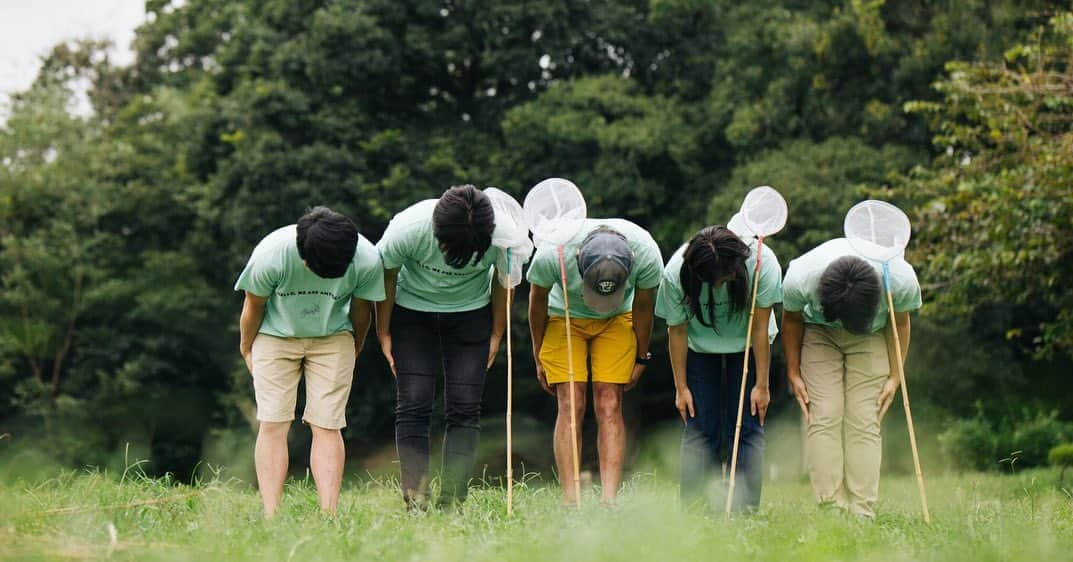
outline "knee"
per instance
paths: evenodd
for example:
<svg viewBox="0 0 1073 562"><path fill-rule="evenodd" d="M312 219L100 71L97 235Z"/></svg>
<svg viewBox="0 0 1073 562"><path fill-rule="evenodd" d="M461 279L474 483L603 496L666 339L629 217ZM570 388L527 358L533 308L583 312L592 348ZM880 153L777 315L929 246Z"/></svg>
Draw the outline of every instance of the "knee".
<svg viewBox="0 0 1073 562"><path fill-rule="evenodd" d="M814 403L810 407L810 414L808 427L810 432L825 432L840 429L843 422L843 416L842 412L821 407L816 407Z"/></svg>
<svg viewBox="0 0 1073 562"><path fill-rule="evenodd" d="M259 427L259 433L265 437L285 438L289 432L291 422L267 422L261 421Z"/></svg>
<svg viewBox="0 0 1073 562"><path fill-rule="evenodd" d="M396 415L400 418L413 418L426 419L430 417L434 404L434 397L425 393L403 392L399 392L396 407Z"/></svg>
<svg viewBox="0 0 1073 562"><path fill-rule="evenodd" d="M857 413L857 415L847 415L845 419L845 423L849 434L850 433L872 437L878 437L880 434L880 426L877 415L869 415L866 413Z"/></svg>
<svg viewBox="0 0 1073 562"><path fill-rule="evenodd" d="M602 383L596 383L593 388L593 392L595 404L595 413L598 419L609 420L621 419L623 390L623 385Z"/></svg>
<svg viewBox="0 0 1073 562"><path fill-rule="evenodd" d="M682 440L683 445L687 447L707 447L712 445L716 440L716 436L704 431L702 427L698 424L688 423L683 431Z"/></svg>
<svg viewBox="0 0 1073 562"><path fill-rule="evenodd" d="M579 421L584 417L587 405L584 393L580 392L575 394L573 409L574 416ZM559 417L564 419L569 420L571 413L571 402L568 396L562 397L558 400L558 413Z"/></svg>
<svg viewBox="0 0 1073 562"><path fill-rule="evenodd" d="M314 438L330 438L337 437L341 438L341 429L335 428L327 428L313 424L308 424L311 430Z"/></svg>
<svg viewBox="0 0 1073 562"><path fill-rule="evenodd" d="M479 421L481 410L481 402L469 402L461 403L455 402L445 406L445 418L447 422L456 425L463 425L476 426Z"/></svg>
<svg viewBox="0 0 1073 562"><path fill-rule="evenodd" d="M595 413L597 420L601 423L609 423L620 422L622 419L622 407L621 398L617 396L603 396L596 400Z"/></svg>
<svg viewBox="0 0 1073 562"><path fill-rule="evenodd" d="M422 403L399 404L396 408L396 422L415 421L427 421L431 417L432 407L431 401L426 404Z"/></svg>

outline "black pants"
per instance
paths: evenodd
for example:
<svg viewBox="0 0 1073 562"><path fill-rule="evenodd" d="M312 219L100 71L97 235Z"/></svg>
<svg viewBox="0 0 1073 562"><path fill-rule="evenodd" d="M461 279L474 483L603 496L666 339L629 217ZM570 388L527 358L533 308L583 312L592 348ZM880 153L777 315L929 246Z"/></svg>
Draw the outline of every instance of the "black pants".
<svg viewBox="0 0 1073 562"><path fill-rule="evenodd" d="M681 503L688 506L700 502L722 511L726 496L726 488L722 487L710 498L704 490L719 475L714 469L725 459L728 470L731 461L744 357L744 353L718 354L699 353L689 350L687 358L687 384L693 397L695 416L687 421L682 440ZM735 486L735 495L732 505L734 511L756 511L759 505L762 487L765 439L763 427L759 423L759 419L750 413L750 393L755 383L755 359L750 352L749 362L750 370L747 380Z"/></svg>
<svg viewBox="0 0 1073 562"><path fill-rule="evenodd" d="M479 423L491 329L491 307L487 306L473 311L450 313L421 312L394 306L391 322L392 350L397 376L396 441L400 462L404 499L410 504L427 494L430 448L430 418L433 410L437 379L441 372L445 375L445 419L440 504L464 500L475 460L480 428Z"/></svg>

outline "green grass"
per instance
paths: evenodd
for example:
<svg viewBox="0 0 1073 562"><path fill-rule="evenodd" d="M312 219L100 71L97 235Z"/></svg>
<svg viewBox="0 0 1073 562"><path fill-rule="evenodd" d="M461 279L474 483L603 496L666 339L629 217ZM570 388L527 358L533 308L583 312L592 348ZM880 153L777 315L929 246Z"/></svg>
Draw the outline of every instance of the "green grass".
<svg viewBox="0 0 1073 562"><path fill-rule="evenodd" d="M888 476L884 479L875 523L817 509L804 483L779 483L766 486L762 511L758 516L731 519L682 512L676 508L675 485L646 476L635 477L625 486L619 512L602 511L590 495L583 511L571 512L560 509L557 488L539 485L535 479L516 488L514 517L506 518L504 490L490 487L476 488L460 513L406 514L402 509L397 487L390 481L351 482L345 487L337 519L320 516L310 481L290 481L279 517L268 523L261 520L257 492L245 484L217 480L192 487L141 477L69 472L44 482L0 484L0 560L49 560L111 557L120 560L456 560L460 561L611 560L649 561L714 559L723 560L1070 560L1073 552L1073 495L1056 487L1057 471L1037 471L1010 476L973 474L940 476L928 481L934 524L927 526L921 521L914 479Z"/></svg>

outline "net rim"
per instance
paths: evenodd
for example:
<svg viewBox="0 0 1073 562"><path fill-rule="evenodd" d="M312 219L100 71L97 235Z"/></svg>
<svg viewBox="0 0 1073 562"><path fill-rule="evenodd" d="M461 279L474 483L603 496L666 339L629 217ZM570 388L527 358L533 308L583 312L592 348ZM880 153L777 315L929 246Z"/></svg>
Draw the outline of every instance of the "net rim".
<svg viewBox="0 0 1073 562"><path fill-rule="evenodd" d="M571 239L582 226L587 215L587 204L581 191L575 183L567 179L559 177L550 177L537 183L527 192L523 205L523 212L525 213L529 228L532 232L536 241L549 241L561 246ZM558 216L548 217L536 211L536 196L543 196L545 191L550 195ZM564 210L563 206L571 198L576 205ZM562 186L556 189L556 185Z"/></svg>
<svg viewBox="0 0 1073 562"><path fill-rule="evenodd" d="M843 232L846 238L854 248L865 256L885 263L902 256L912 237L912 225L906 213L894 204L876 199L869 199L857 203L848 210L843 222ZM887 246L875 241L866 237L860 236L851 227L851 219L870 208L878 209L888 214L899 223L899 230L905 234L902 244L898 246ZM892 240L900 240L898 236L891 236ZM882 250L881 256L878 250Z"/></svg>
<svg viewBox="0 0 1073 562"><path fill-rule="evenodd" d="M743 200L739 213L744 224L749 230L751 235L755 237L767 237L778 233L785 227L788 217L788 207L785 199L778 190L769 185L762 185L753 188L748 192ZM749 202L753 199L762 199L770 196L774 196L774 203L777 207L777 213L772 215L778 217L777 226L769 228L766 224L770 219L762 224L755 223L751 216Z"/></svg>

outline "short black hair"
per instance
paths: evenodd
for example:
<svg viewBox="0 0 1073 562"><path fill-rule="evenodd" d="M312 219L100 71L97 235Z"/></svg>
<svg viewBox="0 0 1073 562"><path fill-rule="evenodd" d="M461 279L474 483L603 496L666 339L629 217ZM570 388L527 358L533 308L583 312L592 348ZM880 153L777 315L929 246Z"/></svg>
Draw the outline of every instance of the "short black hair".
<svg viewBox="0 0 1073 562"><path fill-rule="evenodd" d="M844 256L830 263L821 276L819 287L819 296L824 318L828 321L840 321L848 331L858 334L866 334L871 332L871 325L878 309L881 293L881 285L879 275L874 267L861 258L853 256Z"/></svg>
<svg viewBox="0 0 1073 562"><path fill-rule="evenodd" d="M297 246L299 255L313 273L323 278L338 278L344 275L353 260L359 237L357 226L346 216L323 206L317 206L297 220Z"/></svg>
<svg viewBox="0 0 1073 562"><path fill-rule="evenodd" d="M495 214L490 198L471 184L450 187L440 198L433 211L433 229L441 250L444 254L446 263L456 269L480 262L491 245L492 234L495 228Z"/></svg>

